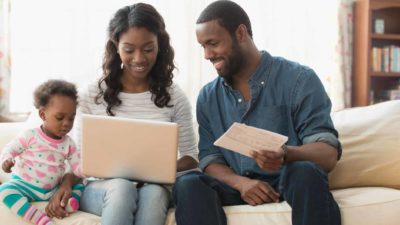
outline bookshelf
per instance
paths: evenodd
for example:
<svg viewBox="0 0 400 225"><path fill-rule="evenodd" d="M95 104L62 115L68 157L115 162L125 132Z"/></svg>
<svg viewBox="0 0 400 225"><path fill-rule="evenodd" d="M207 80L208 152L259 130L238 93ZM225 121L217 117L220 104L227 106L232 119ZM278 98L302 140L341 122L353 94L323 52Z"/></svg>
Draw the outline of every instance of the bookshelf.
<svg viewBox="0 0 400 225"><path fill-rule="evenodd" d="M400 0L358 0L354 2L354 6L353 67L352 92L352 106L363 106L400 97ZM383 21L384 26L383 33L376 30L376 24L377 20Z"/></svg>

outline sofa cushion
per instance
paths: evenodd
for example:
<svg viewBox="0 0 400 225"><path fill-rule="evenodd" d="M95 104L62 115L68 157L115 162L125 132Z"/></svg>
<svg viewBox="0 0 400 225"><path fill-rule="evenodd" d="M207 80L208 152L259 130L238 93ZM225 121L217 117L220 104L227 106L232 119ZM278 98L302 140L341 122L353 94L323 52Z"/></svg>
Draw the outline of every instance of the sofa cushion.
<svg viewBox="0 0 400 225"><path fill-rule="evenodd" d="M16 136L23 128L25 126L23 122L9 122L5 123L0 123L0 133L1 137L0 138L0 151L2 150L4 146Z"/></svg>
<svg viewBox="0 0 400 225"><path fill-rule="evenodd" d="M101 218L95 215L87 213L80 211L77 212L72 214L68 217L65 218L61 220L57 219L54 219L55 224L60 225L100 225L101 223ZM16 215L2 204L0 204L0 217L1 219L0 224L9 225L31 225L31 223L25 222L23 219ZM44 210L47 204L47 202L34 202L33 205L40 209Z"/></svg>
<svg viewBox="0 0 400 225"><path fill-rule="evenodd" d="M336 128L339 133L339 138L343 147L343 154L341 159L335 168L330 174L330 185L332 189L354 187L379 186L390 187L400 189L400 100L397 100L364 107L353 108L333 113L332 118Z"/></svg>
<svg viewBox="0 0 400 225"><path fill-rule="evenodd" d="M14 122L0 123L0 153L5 145L18 135L21 131L32 128L40 126L42 122L40 118L36 109L33 109L29 116L27 120L23 122ZM10 174L8 174L4 173L2 169L0 169L0 183L4 182L9 178Z"/></svg>
<svg viewBox="0 0 400 225"><path fill-rule="evenodd" d="M365 188L354 188L331 191L340 208L342 219L342 225L374 225L378 224L393 225L398 225L400 220L399 207L400 209L400 191L395 189L379 187L369 187ZM291 209L285 201L281 203L274 203L257 206L244 205L240 206L230 206L224 207L229 225L256 224L281 225L291 225ZM175 225L176 223L172 209L167 218L166 225Z"/></svg>
<svg viewBox="0 0 400 225"><path fill-rule="evenodd" d="M25 124L21 122L13 122L15 123L9 122L11 123L0 123L0 153L5 145L10 141L24 128ZM9 174L4 173L2 169L0 167L0 183L2 183L6 181L9 177Z"/></svg>
<svg viewBox="0 0 400 225"><path fill-rule="evenodd" d="M400 222L400 216L399 212L400 206L400 190L381 187L366 187L362 188L354 188L335 190L333 191L333 195L340 208L342 221L342 225L375 225L379 224L392 225L398 225Z"/></svg>
<svg viewBox="0 0 400 225"><path fill-rule="evenodd" d="M342 214L342 225L357 225L355 224L370 225L382 224L389 225L398 225L400 220L400 214L397 212L400 207L400 191L388 188L376 188L369 187L365 188L352 188L332 191L334 197L338 203ZM230 206L224 207L229 225L256 224L283 225L291 225L291 210L289 206L285 201L281 203L272 203L254 207L249 205L235 206ZM100 217L79 211L62 220L55 219L56 224L61 225L100 225ZM0 224L26 225L30 224L24 221L13 213L2 204L0 204L0 216L1 220ZM175 225L174 209L170 209L165 225ZM35 202L32 204L43 210L48 202Z"/></svg>

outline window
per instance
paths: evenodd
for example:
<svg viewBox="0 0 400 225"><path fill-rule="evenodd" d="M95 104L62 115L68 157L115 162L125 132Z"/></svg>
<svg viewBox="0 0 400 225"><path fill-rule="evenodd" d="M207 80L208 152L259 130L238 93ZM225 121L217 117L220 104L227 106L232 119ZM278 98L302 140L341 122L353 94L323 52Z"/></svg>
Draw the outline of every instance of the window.
<svg viewBox="0 0 400 225"><path fill-rule="evenodd" d="M85 0L70 0L66 1L42 0L29 1L13 0L11 4L11 53L12 59L10 95L10 102L9 107L11 112L29 112L32 108L32 92L37 85L50 78L60 78L75 82L80 89L101 76L101 63L106 37L106 30L109 20L115 11L123 6L133 4L132 1L115 0L111 1ZM291 60L307 65L315 70L320 77L328 91L335 91L329 87L329 78L339 73L334 59L338 35L337 14L337 1L322 1L318 0L298 1L283 0L279 1L269 0L236 0L249 14L252 24L255 43L261 51L265 49L273 55L282 56ZM203 59L203 52L196 40L195 33L195 22L202 9L212 1L208 0L155 0L146 2L152 4L163 15L176 55L175 60L179 69L175 73L175 80L187 94L194 108L198 92L203 85L215 78L216 74L210 63Z"/></svg>

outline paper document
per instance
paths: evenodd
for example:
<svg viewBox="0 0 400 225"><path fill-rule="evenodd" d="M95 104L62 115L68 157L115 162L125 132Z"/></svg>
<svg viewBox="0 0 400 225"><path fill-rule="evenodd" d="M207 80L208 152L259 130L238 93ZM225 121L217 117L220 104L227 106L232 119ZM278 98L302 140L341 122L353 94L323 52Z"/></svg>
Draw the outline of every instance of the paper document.
<svg viewBox="0 0 400 225"><path fill-rule="evenodd" d="M282 145L286 143L289 137L283 135L262 129L235 122L219 139L214 142L214 145L228 149L236 152L250 157L249 150L261 150L278 151Z"/></svg>

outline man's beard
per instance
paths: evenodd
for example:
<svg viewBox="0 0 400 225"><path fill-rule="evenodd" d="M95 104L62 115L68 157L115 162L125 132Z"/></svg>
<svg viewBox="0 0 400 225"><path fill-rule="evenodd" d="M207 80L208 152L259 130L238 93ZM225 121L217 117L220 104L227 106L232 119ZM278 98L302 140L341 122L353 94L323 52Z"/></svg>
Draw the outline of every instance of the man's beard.
<svg viewBox="0 0 400 225"><path fill-rule="evenodd" d="M232 51L231 56L228 57L228 61L226 65L222 71L218 72L219 76L223 77L226 81L229 84L233 83L232 82L233 77L237 74L242 67L244 63L243 56L237 41L234 37L233 39L232 46Z"/></svg>

